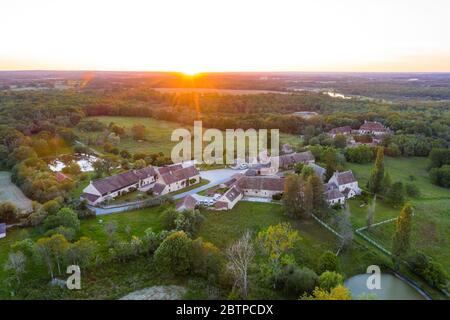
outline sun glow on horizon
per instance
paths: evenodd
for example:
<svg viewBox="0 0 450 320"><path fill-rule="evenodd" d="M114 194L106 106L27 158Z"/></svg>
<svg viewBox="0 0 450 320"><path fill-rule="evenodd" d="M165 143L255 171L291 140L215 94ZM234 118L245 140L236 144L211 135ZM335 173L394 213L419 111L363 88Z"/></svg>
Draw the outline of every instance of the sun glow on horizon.
<svg viewBox="0 0 450 320"><path fill-rule="evenodd" d="M226 0L176 0L154 1L128 0L1 0L0 5L0 29L9 31L3 33L0 49L0 70L17 70L32 69L146 71L177 71L191 77L203 72L260 71L450 71L450 20L447 16L450 11L450 1L446 0L340 0Z"/></svg>

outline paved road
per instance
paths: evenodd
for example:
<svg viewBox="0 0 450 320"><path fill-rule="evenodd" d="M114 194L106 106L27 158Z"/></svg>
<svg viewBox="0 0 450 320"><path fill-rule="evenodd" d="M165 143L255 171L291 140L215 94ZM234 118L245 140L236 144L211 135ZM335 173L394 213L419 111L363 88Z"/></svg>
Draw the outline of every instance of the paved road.
<svg viewBox="0 0 450 320"><path fill-rule="evenodd" d="M218 185L230 179L234 174L241 173L245 172L246 170L221 169L220 169L214 170L201 171L200 174L201 177L210 181L209 183L203 186L173 196L174 199L179 199L187 195L191 195Z"/></svg>

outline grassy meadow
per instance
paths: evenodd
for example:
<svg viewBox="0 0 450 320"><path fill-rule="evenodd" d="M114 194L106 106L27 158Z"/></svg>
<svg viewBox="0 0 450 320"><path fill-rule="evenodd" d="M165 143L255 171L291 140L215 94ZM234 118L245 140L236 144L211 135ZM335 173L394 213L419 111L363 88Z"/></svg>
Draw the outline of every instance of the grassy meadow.
<svg viewBox="0 0 450 320"><path fill-rule="evenodd" d="M170 156L172 148L179 142L172 142L171 137L172 131L179 128L186 128L192 132L193 126L187 126L172 122L142 117L125 117L103 116L97 117L88 117L87 120L97 120L107 125L113 122L126 128L126 135L121 138L117 147L121 150L126 150L132 153L142 152L147 153L154 153L163 152L166 156ZM132 138L131 129L134 124L143 124L147 129L146 136L144 141L137 141ZM287 143L293 146L299 146L300 142L300 137L293 135L284 133L280 133L280 145ZM76 129L76 133L85 144L90 139L95 141L95 137L102 133L96 132L83 132ZM103 149L99 146L91 146L102 153Z"/></svg>
<svg viewBox="0 0 450 320"><path fill-rule="evenodd" d="M397 158L385 157L385 171L389 172L392 182L398 181L416 184L421 193L420 197L407 199L414 206L414 213L412 233L412 250L418 250L424 252L441 263L450 274L450 190L432 184L428 174L429 159L423 157ZM395 221L374 227L365 233L380 243L390 251L395 230ZM350 200L351 220L355 228L365 227L368 207L363 205L362 200ZM397 217L400 212L400 208L393 208L383 202L382 199L378 199L376 204L375 217L375 222ZM348 163L347 168L352 169L361 187L365 185L371 172L373 164L352 164Z"/></svg>

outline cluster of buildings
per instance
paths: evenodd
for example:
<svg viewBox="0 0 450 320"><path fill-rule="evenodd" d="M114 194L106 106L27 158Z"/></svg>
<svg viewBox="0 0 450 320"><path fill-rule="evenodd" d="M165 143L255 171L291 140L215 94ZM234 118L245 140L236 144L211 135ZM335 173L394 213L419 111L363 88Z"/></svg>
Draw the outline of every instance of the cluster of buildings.
<svg viewBox="0 0 450 320"><path fill-rule="evenodd" d="M81 198L91 205L96 205L105 201L110 200L127 193L136 190L144 191L153 190L154 195L162 195L182 189L189 186L200 182L200 175L197 169L193 165L183 166L183 164L177 164L159 168L149 166L141 169L129 171L101 179L91 181L89 185L84 189Z"/></svg>
<svg viewBox="0 0 450 320"><path fill-rule="evenodd" d="M378 137L391 133L391 130L379 122L365 121L358 130L354 130L349 126L338 127L331 130L327 133L334 139L337 135L349 135L353 134L368 135L372 135Z"/></svg>
<svg viewBox="0 0 450 320"><path fill-rule="evenodd" d="M215 201L211 208L215 210L231 210L242 198L260 198L260 201L270 201L276 195L280 196L284 193L285 181L284 176L272 175L267 175L256 169L250 168L244 174L240 173L235 175L225 182L218 186L217 190L223 190L214 196ZM346 200L351 198L361 193L358 183L351 170L343 172L335 172L331 178L324 185L324 195L327 202L330 206L338 204L344 204ZM284 169L289 169L298 163L302 163L311 167L314 171L323 181L325 177L326 170L315 163L314 156L309 152L304 152L280 156L279 160L280 166ZM175 208L180 211L193 209L202 203L198 196L194 195L189 195L182 198Z"/></svg>

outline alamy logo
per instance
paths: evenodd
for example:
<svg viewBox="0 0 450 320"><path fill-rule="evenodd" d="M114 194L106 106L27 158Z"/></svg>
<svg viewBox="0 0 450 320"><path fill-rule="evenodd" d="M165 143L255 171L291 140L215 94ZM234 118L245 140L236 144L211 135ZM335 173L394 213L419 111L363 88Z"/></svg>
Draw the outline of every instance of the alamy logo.
<svg viewBox="0 0 450 320"><path fill-rule="evenodd" d="M268 137L269 131L266 129L248 129L244 131L243 129L225 129L225 135L222 130L209 128L203 131L202 121L194 121L193 138L190 130L184 128L180 128L173 131L171 137L171 141L178 141L171 153L171 160L175 163L179 163L183 161L189 161L193 158L197 164L224 164L257 163L271 166L276 173L279 166L279 129L270 129L270 140ZM204 147L205 142L209 143ZM270 150L270 156L267 154Z"/></svg>
<svg viewBox="0 0 450 320"><path fill-rule="evenodd" d="M67 274L71 274L66 281L66 285L69 290L80 290L81 288L81 271L79 266L77 265L70 265L69 267L68 265L66 272Z"/></svg>
<svg viewBox="0 0 450 320"><path fill-rule="evenodd" d="M375 265L370 265L367 269L367 274L371 274L368 278L366 284L367 288L370 290L378 289L377 290L381 289L381 271L379 266Z"/></svg>

